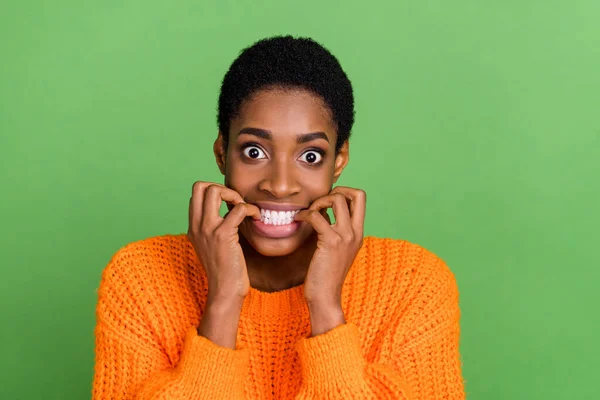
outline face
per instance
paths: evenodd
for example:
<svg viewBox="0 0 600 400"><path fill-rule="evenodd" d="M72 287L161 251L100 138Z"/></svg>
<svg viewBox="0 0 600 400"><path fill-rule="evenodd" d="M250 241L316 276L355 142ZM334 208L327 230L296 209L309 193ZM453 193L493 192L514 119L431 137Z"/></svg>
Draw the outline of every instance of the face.
<svg viewBox="0 0 600 400"><path fill-rule="evenodd" d="M225 177L225 185L239 193L247 203L256 205L261 209L262 221L246 218L240 226L240 232L259 253L266 256L281 256L290 254L299 249L315 231L307 222L293 222L294 211L309 207L314 200L329 193L348 161L348 143L344 144L341 150L335 155L336 129L328 109L319 97L302 90L290 90L275 89L258 92L242 105L239 116L231 121L227 152L222 151L222 135L216 139L214 149L218 165Z"/></svg>

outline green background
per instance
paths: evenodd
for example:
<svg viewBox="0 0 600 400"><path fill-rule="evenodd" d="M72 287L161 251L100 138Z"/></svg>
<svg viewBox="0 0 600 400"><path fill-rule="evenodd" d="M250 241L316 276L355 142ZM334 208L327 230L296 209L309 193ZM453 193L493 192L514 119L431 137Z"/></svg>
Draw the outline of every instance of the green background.
<svg viewBox="0 0 600 400"><path fill-rule="evenodd" d="M0 1L0 135L1 162L0 399L89 399L93 369L94 309L101 272L113 253L126 243L158 234L185 232L191 184L196 180L221 180L210 150L216 134L216 105L221 78L240 50L262 37L286 33L314 37L338 56L355 87L357 118L351 143L351 161L339 184L363 188L368 194L366 234L406 239L430 249L444 259L456 274L461 294L461 348L468 399L598 399L600 305L598 227L600 223L600 3L596 0L546 1L304 1L294 4L282 1L117 1Z"/></svg>

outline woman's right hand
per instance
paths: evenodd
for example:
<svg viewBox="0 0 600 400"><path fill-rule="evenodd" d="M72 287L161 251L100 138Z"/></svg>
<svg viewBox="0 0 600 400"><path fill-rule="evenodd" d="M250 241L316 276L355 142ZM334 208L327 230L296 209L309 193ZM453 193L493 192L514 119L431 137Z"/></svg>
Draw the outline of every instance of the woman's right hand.
<svg viewBox="0 0 600 400"><path fill-rule="evenodd" d="M244 256L239 241L238 227L246 216L260 219L260 210L257 206L245 203L239 193L220 184L199 181L194 183L189 206L189 217L188 236L194 247L199 259L207 274L208 282L208 304L243 301L249 291L250 285ZM224 218L219 215L222 200L234 206Z"/></svg>

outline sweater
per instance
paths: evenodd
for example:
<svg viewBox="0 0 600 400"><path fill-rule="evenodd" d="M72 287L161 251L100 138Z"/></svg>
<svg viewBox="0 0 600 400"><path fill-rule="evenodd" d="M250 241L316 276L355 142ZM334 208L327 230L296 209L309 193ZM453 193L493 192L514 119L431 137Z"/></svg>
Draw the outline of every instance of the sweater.
<svg viewBox="0 0 600 400"><path fill-rule="evenodd" d="M459 353L459 318L458 291L454 276L442 259L426 249L404 240L366 237L345 279L342 292L342 308L347 322L327 332L311 338L310 317L302 285L271 293L251 288L243 304L238 327L235 349L222 347L199 335L197 329L205 307L207 294L207 276L186 234L154 237L129 244L118 251L103 271L99 289L96 315L93 399L211 399L465 399Z"/></svg>

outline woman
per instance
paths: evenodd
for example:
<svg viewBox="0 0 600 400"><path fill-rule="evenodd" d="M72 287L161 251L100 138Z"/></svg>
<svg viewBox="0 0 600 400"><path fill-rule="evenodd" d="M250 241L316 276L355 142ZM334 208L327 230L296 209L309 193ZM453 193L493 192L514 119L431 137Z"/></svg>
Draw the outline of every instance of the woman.
<svg viewBox="0 0 600 400"><path fill-rule="evenodd" d="M366 197L364 191L347 187L332 188L349 161L349 135L355 118L352 86L335 57L313 40L288 36L265 39L244 50L229 69L222 83L218 112L219 132L213 150L225 183L195 182L191 193L188 234L155 237L131 244L118 251L103 273L97 308L96 358L93 396L99 399L464 399L458 347L459 331L458 294L454 276L441 259L425 249L406 241L363 237ZM218 212L224 200L230 211L222 218ZM327 209L333 209L335 223L328 218Z"/></svg>

